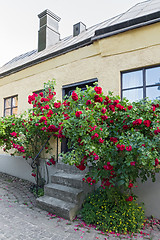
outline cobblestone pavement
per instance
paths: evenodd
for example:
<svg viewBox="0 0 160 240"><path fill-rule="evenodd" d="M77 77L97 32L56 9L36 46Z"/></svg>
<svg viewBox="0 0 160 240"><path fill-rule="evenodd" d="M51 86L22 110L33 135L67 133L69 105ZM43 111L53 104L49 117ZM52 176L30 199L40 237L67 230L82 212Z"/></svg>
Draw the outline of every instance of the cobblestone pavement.
<svg viewBox="0 0 160 240"><path fill-rule="evenodd" d="M83 225L83 223L79 220L72 222L53 215L49 215L46 211L41 210L36 207L36 200L34 196L30 191L31 183L5 174L0 173L0 236L0 240L66 240L103 240L126 239L147 239L160 240L160 230L155 226L153 230L150 228L145 230L140 234L136 234L132 237L124 235L117 236L116 234L105 235L97 231L93 228L88 227Z"/></svg>

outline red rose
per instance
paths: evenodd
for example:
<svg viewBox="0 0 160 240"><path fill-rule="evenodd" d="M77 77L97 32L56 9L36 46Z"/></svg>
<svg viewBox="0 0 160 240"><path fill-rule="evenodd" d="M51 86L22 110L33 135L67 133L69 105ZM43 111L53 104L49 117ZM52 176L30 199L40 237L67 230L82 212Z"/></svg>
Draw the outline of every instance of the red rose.
<svg viewBox="0 0 160 240"><path fill-rule="evenodd" d="M147 127L150 127L151 121L150 120L146 120L144 122L143 120L143 124Z"/></svg>
<svg viewBox="0 0 160 240"><path fill-rule="evenodd" d="M102 92L102 88L101 87L97 87L97 85L94 89L97 94L101 94Z"/></svg>
<svg viewBox="0 0 160 240"><path fill-rule="evenodd" d="M117 138L113 137L111 137L110 140L112 142L115 144L118 140Z"/></svg>
<svg viewBox="0 0 160 240"><path fill-rule="evenodd" d="M102 108L101 111L104 115L107 109L106 108Z"/></svg>
<svg viewBox="0 0 160 240"><path fill-rule="evenodd" d="M128 106L128 110L131 110L133 106L129 105L131 106Z"/></svg>
<svg viewBox="0 0 160 240"><path fill-rule="evenodd" d="M130 163L131 166L135 166L136 161L135 163L135 161L131 162Z"/></svg>
<svg viewBox="0 0 160 240"><path fill-rule="evenodd" d="M48 125L47 132L56 132L60 129L54 126L56 125L50 125L49 127Z"/></svg>
<svg viewBox="0 0 160 240"><path fill-rule="evenodd" d="M99 143L103 143L104 141L101 137L99 140Z"/></svg>
<svg viewBox="0 0 160 240"><path fill-rule="evenodd" d="M76 101L78 100L78 96L75 92L74 90L72 93L72 98L75 102Z"/></svg>
<svg viewBox="0 0 160 240"><path fill-rule="evenodd" d="M17 133L15 132L13 132L9 134L12 135L10 136L17 137Z"/></svg>
<svg viewBox="0 0 160 240"><path fill-rule="evenodd" d="M91 100L87 100L86 105L88 105L92 104Z"/></svg>
<svg viewBox="0 0 160 240"><path fill-rule="evenodd" d="M115 105L116 107L119 102L119 100L114 100L113 103L114 107Z"/></svg>
<svg viewBox="0 0 160 240"><path fill-rule="evenodd" d="M135 119L137 120L133 121L132 125L133 123L133 126L139 125L143 122L142 121L141 119Z"/></svg>
<svg viewBox="0 0 160 240"><path fill-rule="evenodd" d="M48 110L49 109L49 105L45 105L44 108L44 109Z"/></svg>
<svg viewBox="0 0 160 240"><path fill-rule="evenodd" d="M41 124L42 122L47 120L47 118L43 116L42 118L41 116L41 119L39 121Z"/></svg>
<svg viewBox="0 0 160 240"><path fill-rule="evenodd" d="M131 151L132 150L132 146L130 145L125 147L127 148L126 149L127 151Z"/></svg>
<svg viewBox="0 0 160 240"><path fill-rule="evenodd" d="M130 127L127 125L123 125L123 129L126 130Z"/></svg>
<svg viewBox="0 0 160 240"><path fill-rule="evenodd" d="M42 98L43 96L43 92L40 92L39 94Z"/></svg>
<svg viewBox="0 0 160 240"><path fill-rule="evenodd" d="M133 187L133 183L129 183L128 188L132 188Z"/></svg>
<svg viewBox="0 0 160 240"><path fill-rule="evenodd" d="M117 146L116 146L118 149L118 151L123 151L125 149L125 145L123 144L119 145L121 144L117 144Z"/></svg>
<svg viewBox="0 0 160 240"><path fill-rule="evenodd" d="M102 118L100 119L104 120L108 119L108 116L104 115L100 117Z"/></svg>
<svg viewBox="0 0 160 240"><path fill-rule="evenodd" d="M113 112L115 112L115 106L113 105L109 105L110 110Z"/></svg>
<svg viewBox="0 0 160 240"><path fill-rule="evenodd" d="M75 115L76 117L80 117L80 116L82 113L82 111L76 111Z"/></svg>
<svg viewBox="0 0 160 240"><path fill-rule="evenodd" d="M130 196L125 200L128 201L133 201L133 197L131 196Z"/></svg>
<svg viewBox="0 0 160 240"><path fill-rule="evenodd" d="M100 104L103 100L103 98L98 96L99 95L95 95L94 98L95 103L96 102L100 102Z"/></svg>
<svg viewBox="0 0 160 240"><path fill-rule="evenodd" d="M156 157L155 161L155 165L153 166L157 166L159 163L159 161Z"/></svg>
<svg viewBox="0 0 160 240"><path fill-rule="evenodd" d="M92 137L91 135L91 139L94 140L94 139L99 137L99 134L95 133Z"/></svg>
<svg viewBox="0 0 160 240"><path fill-rule="evenodd" d="M56 108L60 108L61 104L60 102L58 103L54 103L54 107Z"/></svg>

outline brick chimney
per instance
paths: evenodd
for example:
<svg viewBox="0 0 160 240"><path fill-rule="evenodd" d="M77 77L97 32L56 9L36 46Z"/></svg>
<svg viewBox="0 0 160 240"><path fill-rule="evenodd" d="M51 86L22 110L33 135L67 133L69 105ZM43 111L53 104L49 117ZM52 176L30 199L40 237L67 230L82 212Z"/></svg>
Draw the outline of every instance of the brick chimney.
<svg viewBox="0 0 160 240"><path fill-rule="evenodd" d="M60 17L59 17L53 13L49 10L47 9L38 15L38 16L40 20L40 28L38 32L38 52L39 52L57 43L60 39L59 29L59 25Z"/></svg>

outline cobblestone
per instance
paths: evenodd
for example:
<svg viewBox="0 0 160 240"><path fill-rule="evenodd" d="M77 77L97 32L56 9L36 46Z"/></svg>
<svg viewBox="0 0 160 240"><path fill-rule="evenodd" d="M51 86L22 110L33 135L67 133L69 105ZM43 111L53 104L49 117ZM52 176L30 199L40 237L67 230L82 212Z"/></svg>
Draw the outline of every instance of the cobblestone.
<svg viewBox="0 0 160 240"><path fill-rule="evenodd" d="M41 210L36 207L36 200L35 196L31 193L30 188L33 184L29 182L15 177L0 173L0 211L1 215L0 222L0 240L66 240L104 240L127 239L147 239L160 240L160 232L158 228L154 227L154 231L150 228L145 230L144 234L135 234L132 238L128 236L123 235L119 236L115 235L104 235L92 228L76 226L80 224L80 220L76 220L76 222L70 222L67 220L55 216L51 217L46 211Z"/></svg>

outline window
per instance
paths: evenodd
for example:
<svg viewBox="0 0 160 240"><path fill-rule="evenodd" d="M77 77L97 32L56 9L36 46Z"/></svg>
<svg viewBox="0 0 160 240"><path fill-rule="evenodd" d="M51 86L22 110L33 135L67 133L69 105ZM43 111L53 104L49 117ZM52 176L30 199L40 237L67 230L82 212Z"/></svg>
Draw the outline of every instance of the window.
<svg viewBox="0 0 160 240"><path fill-rule="evenodd" d="M63 99L66 95L70 96L75 89L76 91L76 87L82 88L81 89L82 91L86 90L86 85L91 86L93 86L93 83L98 82L98 79L97 78L93 78L95 79L88 80L81 82L71 84L63 86L62 89L62 95ZM65 153L69 151L70 151L70 148L69 150L67 144L68 140L66 139L62 139L61 150L61 151Z"/></svg>
<svg viewBox="0 0 160 240"><path fill-rule="evenodd" d="M70 96L75 89L76 91L76 87L82 88L81 89L82 91L86 90L86 85L91 86L93 86L93 83L98 82L98 79L96 78L93 79L80 82L67 85L63 86L62 89L62 97L65 98L63 97L67 95Z"/></svg>
<svg viewBox="0 0 160 240"><path fill-rule="evenodd" d="M13 114L17 115L18 107L18 96L13 96L11 97L5 98L4 101L4 116L13 115Z"/></svg>
<svg viewBox="0 0 160 240"><path fill-rule="evenodd" d="M126 72L122 72L121 84L122 90L121 94L122 98L126 98L132 102L132 101L136 101L147 97L151 100L158 99L160 99L160 65L156 67L145 68L138 70L130 71Z"/></svg>

